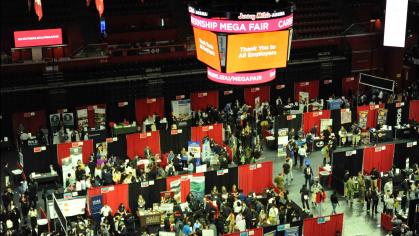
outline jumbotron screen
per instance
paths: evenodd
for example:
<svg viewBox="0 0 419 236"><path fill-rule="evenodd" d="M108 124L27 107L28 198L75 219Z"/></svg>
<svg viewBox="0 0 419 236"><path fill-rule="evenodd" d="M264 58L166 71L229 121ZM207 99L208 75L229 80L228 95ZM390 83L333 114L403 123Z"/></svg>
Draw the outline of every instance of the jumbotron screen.
<svg viewBox="0 0 419 236"><path fill-rule="evenodd" d="M197 55L197 59L206 64L219 71L221 70L220 62L220 58L219 54L218 45L217 35L214 33L196 28L193 28L195 41L196 51Z"/></svg>
<svg viewBox="0 0 419 236"><path fill-rule="evenodd" d="M287 63L289 42L289 30L283 30L283 31L260 33L244 34L228 35L227 54L227 61L226 72L229 73L247 71L264 70L262 69L279 68L286 67Z"/></svg>

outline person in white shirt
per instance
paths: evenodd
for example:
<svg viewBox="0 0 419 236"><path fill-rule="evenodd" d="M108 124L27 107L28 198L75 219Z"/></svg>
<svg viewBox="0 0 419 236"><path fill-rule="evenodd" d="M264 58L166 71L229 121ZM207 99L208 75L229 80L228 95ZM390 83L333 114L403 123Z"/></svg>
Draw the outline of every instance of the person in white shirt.
<svg viewBox="0 0 419 236"><path fill-rule="evenodd" d="M391 181L387 181L389 182L385 183L384 187L384 191L385 193L390 195L391 194L393 193L393 182Z"/></svg>
<svg viewBox="0 0 419 236"><path fill-rule="evenodd" d="M300 169L304 168L303 167L303 164L305 159L307 156L307 144L305 144L299 148L298 151L298 155L300 159Z"/></svg>
<svg viewBox="0 0 419 236"><path fill-rule="evenodd" d="M110 215L112 214L112 210L109 206L105 204L101 209L100 212L101 215L106 218Z"/></svg>
<svg viewBox="0 0 419 236"><path fill-rule="evenodd" d="M279 211L277 207L273 204L272 205L269 210L268 215L269 221L270 221L272 225L276 225L279 224Z"/></svg>

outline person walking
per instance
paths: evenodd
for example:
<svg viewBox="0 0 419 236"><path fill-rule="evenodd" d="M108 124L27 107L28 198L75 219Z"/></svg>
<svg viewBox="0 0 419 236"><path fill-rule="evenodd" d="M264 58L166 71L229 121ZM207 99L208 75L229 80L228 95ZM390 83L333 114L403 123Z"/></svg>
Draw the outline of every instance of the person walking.
<svg viewBox="0 0 419 236"><path fill-rule="evenodd" d="M371 213L370 212L371 205L372 199L372 192L371 188L368 188L368 189L365 194L365 198L366 206L367 214Z"/></svg>
<svg viewBox="0 0 419 236"><path fill-rule="evenodd" d="M311 189L313 177L313 171L309 164L307 164L305 170L304 168L305 184L309 186L310 190Z"/></svg>
<svg viewBox="0 0 419 236"><path fill-rule="evenodd" d="M377 209L379 200L379 195L376 188L373 188L371 195L372 205L372 210L371 208L372 216L373 216L378 213Z"/></svg>
<svg viewBox="0 0 419 236"><path fill-rule="evenodd" d="M336 191L334 191L330 198L331 199L332 207L332 214L336 214L336 209L339 204L338 196L337 195Z"/></svg>
<svg viewBox="0 0 419 236"><path fill-rule="evenodd" d="M299 148L298 153L298 154L300 161L300 169L302 169L304 161L307 155L307 144L304 144L303 146Z"/></svg>
<svg viewBox="0 0 419 236"><path fill-rule="evenodd" d="M284 164L283 165L283 171L285 179L285 184L287 187L290 183L290 171L291 167L290 162L290 157L287 157L287 158Z"/></svg>
<svg viewBox="0 0 419 236"><path fill-rule="evenodd" d="M355 184L353 178L349 178L346 184L347 192L347 200L349 203L351 207L353 203L354 192L355 190Z"/></svg>
<svg viewBox="0 0 419 236"><path fill-rule="evenodd" d="M309 199L310 193L308 189L307 190L307 186L305 183L300 190L301 199L303 207L303 208L305 211L309 211L310 208L309 203Z"/></svg>

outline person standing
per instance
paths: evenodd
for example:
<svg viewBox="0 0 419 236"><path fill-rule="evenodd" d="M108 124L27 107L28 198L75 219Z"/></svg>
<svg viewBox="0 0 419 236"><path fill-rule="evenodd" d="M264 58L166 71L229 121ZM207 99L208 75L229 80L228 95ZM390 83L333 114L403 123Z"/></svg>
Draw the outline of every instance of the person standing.
<svg viewBox="0 0 419 236"><path fill-rule="evenodd" d="M372 217L373 215L378 213L377 209L379 200L379 195L376 188L373 188L371 195L372 207L371 211L372 213Z"/></svg>
<svg viewBox="0 0 419 236"><path fill-rule="evenodd" d="M332 209L332 214L336 214L336 209L339 204L338 196L337 195L336 191L334 191L330 198L331 199L332 207L333 211Z"/></svg>
<svg viewBox="0 0 419 236"><path fill-rule="evenodd" d="M350 177L349 171L347 170L345 170L344 179L343 177L344 185L344 196L347 202L347 184L346 184Z"/></svg>
<svg viewBox="0 0 419 236"><path fill-rule="evenodd" d="M361 131L361 130L357 123L356 122L352 125L351 130L353 135L352 139L353 145L353 147L358 146L358 142L360 141Z"/></svg>
<svg viewBox="0 0 419 236"><path fill-rule="evenodd" d="M364 175L363 177L361 170L358 174L357 180L358 184L358 197L360 205L360 208L363 209L364 202L365 198L365 184Z"/></svg>
<svg viewBox="0 0 419 236"><path fill-rule="evenodd" d="M300 169L302 169L304 161L307 156L307 144L305 144L298 149L298 154L300 161Z"/></svg>
<svg viewBox="0 0 419 236"><path fill-rule="evenodd" d="M303 207L303 208L305 211L309 211L310 207L309 204L309 200L308 202L310 194L306 184L304 184L300 190L301 199Z"/></svg>
<svg viewBox="0 0 419 236"><path fill-rule="evenodd" d="M347 200L349 203L351 207L353 203L354 192L355 190L355 184L353 178L349 178L347 182L346 181L347 196Z"/></svg>
<svg viewBox="0 0 419 236"><path fill-rule="evenodd" d="M378 189L378 182L379 174L378 170L374 167L371 172L371 176L372 186L373 188Z"/></svg>
<svg viewBox="0 0 419 236"><path fill-rule="evenodd" d="M323 146L322 152L321 150L323 157L323 166L326 166L327 161L331 162L330 161L330 150L331 146L332 145L328 144L324 147Z"/></svg>
<svg viewBox="0 0 419 236"><path fill-rule="evenodd" d="M371 188L368 188L368 189L365 194L365 198L367 214L371 213L370 212L371 205L372 199L372 193Z"/></svg>
<svg viewBox="0 0 419 236"><path fill-rule="evenodd" d="M311 188L313 176L313 171L309 164L307 164L305 170L304 168L305 184L309 186L310 190Z"/></svg>

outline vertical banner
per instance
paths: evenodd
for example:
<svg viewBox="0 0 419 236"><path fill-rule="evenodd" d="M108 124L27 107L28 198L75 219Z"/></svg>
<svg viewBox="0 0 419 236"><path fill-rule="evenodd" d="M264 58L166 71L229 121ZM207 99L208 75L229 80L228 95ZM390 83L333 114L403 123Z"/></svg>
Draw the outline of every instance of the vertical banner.
<svg viewBox="0 0 419 236"><path fill-rule="evenodd" d="M326 129L330 126L334 125L333 124L333 119L321 119L320 122L320 130L321 132Z"/></svg>
<svg viewBox="0 0 419 236"><path fill-rule="evenodd" d="M190 192L194 195L196 199L203 199L203 198L205 194L205 176L192 176L190 180Z"/></svg>
<svg viewBox="0 0 419 236"><path fill-rule="evenodd" d="M279 157L284 156L286 156L286 148L288 141L288 128L278 129L278 155Z"/></svg>
<svg viewBox="0 0 419 236"><path fill-rule="evenodd" d="M341 124L347 124L352 122L352 113L350 109L341 109Z"/></svg>
<svg viewBox="0 0 419 236"><path fill-rule="evenodd" d="M40 21L42 19L43 15L42 4L41 0L35 0L34 9L35 7L35 12L38 17L38 21Z"/></svg>
<svg viewBox="0 0 419 236"><path fill-rule="evenodd" d="M102 15L104 11L104 0L95 0L96 8L98 12L100 17L102 17Z"/></svg>
<svg viewBox="0 0 419 236"><path fill-rule="evenodd" d="M102 205L103 200L103 196L101 195L98 195L91 197L91 213L92 217L96 222L100 222L101 218L101 213L100 213L103 203Z"/></svg>
<svg viewBox="0 0 419 236"><path fill-rule="evenodd" d="M175 180L170 182L170 191L174 193L174 199L178 202L180 203L181 201L181 180L179 179Z"/></svg>
<svg viewBox="0 0 419 236"><path fill-rule="evenodd" d="M359 121L358 119L359 127L362 129L366 129L367 125L368 115L368 111L360 111L359 114Z"/></svg>
<svg viewBox="0 0 419 236"><path fill-rule="evenodd" d="M377 124L384 125L388 124L387 123L387 116L388 110L383 108L379 108L381 109L378 109L377 116Z"/></svg>

